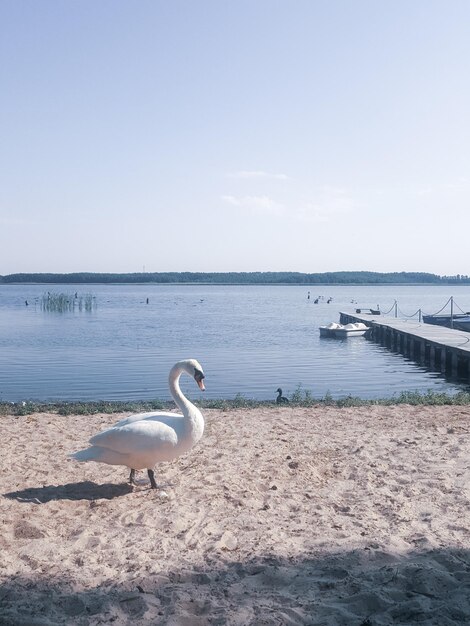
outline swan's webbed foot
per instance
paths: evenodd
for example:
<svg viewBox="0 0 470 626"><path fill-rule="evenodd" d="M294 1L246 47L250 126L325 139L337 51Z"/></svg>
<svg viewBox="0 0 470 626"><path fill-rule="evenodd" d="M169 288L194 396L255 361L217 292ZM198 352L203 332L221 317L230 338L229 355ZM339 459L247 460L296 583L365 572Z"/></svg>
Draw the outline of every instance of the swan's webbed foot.
<svg viewBox="0 0 470 626"><path fill-rule="evenodd" d="M157 489L157 484L155 480L154 471L151 469L147 469L149 479L151 484L151 488L153 489Z"/></svg>
<svg viewBox="0 0 470 626"><path fill-rule="evenodd" d="M134 485L136 485L135 479L135 475L136 471L135 469L131 469L131 470L129 478L129 484Z"/></svg>

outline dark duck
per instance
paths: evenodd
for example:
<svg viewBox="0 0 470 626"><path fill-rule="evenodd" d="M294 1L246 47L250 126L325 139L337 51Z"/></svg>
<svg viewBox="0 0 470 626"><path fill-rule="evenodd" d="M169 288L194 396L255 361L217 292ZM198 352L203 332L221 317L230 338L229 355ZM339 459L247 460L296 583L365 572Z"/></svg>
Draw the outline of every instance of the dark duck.
<svg viewBox="0 0 470 626"><path fill-rule="evenodd" d="M281 404L290 402L289 401L287 397L282 396L282 390L283 389L279 388L277 390L278 395L276 398L276 403Z"/></svg>

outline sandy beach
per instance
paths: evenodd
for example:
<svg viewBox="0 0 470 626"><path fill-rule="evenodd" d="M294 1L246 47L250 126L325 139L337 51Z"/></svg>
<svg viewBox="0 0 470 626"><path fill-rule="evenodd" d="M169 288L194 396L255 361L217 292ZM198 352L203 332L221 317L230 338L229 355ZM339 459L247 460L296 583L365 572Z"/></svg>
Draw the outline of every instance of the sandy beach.
<svg viewBox="0 0 470 626"><path fill-rule="evenodd" d="M2 417L0 625L166 624L171 626L228 625L332 625L433 624L437 626L470 623L470 406L389 406L342 408L317 405L311 408L273 407L224 411L205 409L206 428L203 439L187 456L155 468L159 490L150 490L146 472L139 472L139 486L132 488L127 484L128 469L92 463L80 464L66 458L68 453L85 447L89 437L125 415L60 416L52 413Z"/></svg>

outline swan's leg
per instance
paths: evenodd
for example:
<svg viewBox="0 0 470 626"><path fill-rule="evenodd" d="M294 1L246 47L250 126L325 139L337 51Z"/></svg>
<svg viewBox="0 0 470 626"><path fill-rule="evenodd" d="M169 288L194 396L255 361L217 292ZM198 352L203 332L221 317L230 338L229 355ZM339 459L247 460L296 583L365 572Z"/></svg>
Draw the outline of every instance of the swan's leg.
<svg viewBox="0 0 470 626"><path fill-rule="evenodd" d="M135 485L136 484L135 479L135 475L136 471L135 469L131 469L129 480L129 482L131 485Z"/></svg>
<svg viewBox="0 0 470 626"><path fill-rule="evenodd" d="M147 469L149 479L151 484L151 488L153 489L157 489L157 484L155 480L154 473L155 472L151 469Z"/></svg>

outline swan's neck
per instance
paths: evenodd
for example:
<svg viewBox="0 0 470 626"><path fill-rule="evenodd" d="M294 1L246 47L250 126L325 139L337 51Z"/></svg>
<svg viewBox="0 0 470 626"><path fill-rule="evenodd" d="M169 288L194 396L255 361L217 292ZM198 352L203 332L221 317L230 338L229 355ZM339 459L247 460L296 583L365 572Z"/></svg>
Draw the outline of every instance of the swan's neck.
<svg viewBox="0 0 470 626"><path fill-rule="evenodd" d="M170 370L169 379L169 385L170 391L175 402L183 414L184 420L186 425L185 427L186 433L183 439L191 446L195 444L202 436L204 429L204 419L199 409L186 398L182 392L179 385L179 380L183 372L188 373L183 363L178 363Z"/></svg>
<svg viewBox="0 0 470 626"><path fill-rule="evenodd" d="M172 396L175 402L185 417L189 417L195 414L199 414L199 410L187 399L180 389L179 380L183 372L186 371L182 364L178 363L170 369L169 378L169 388Z"/></svg>

